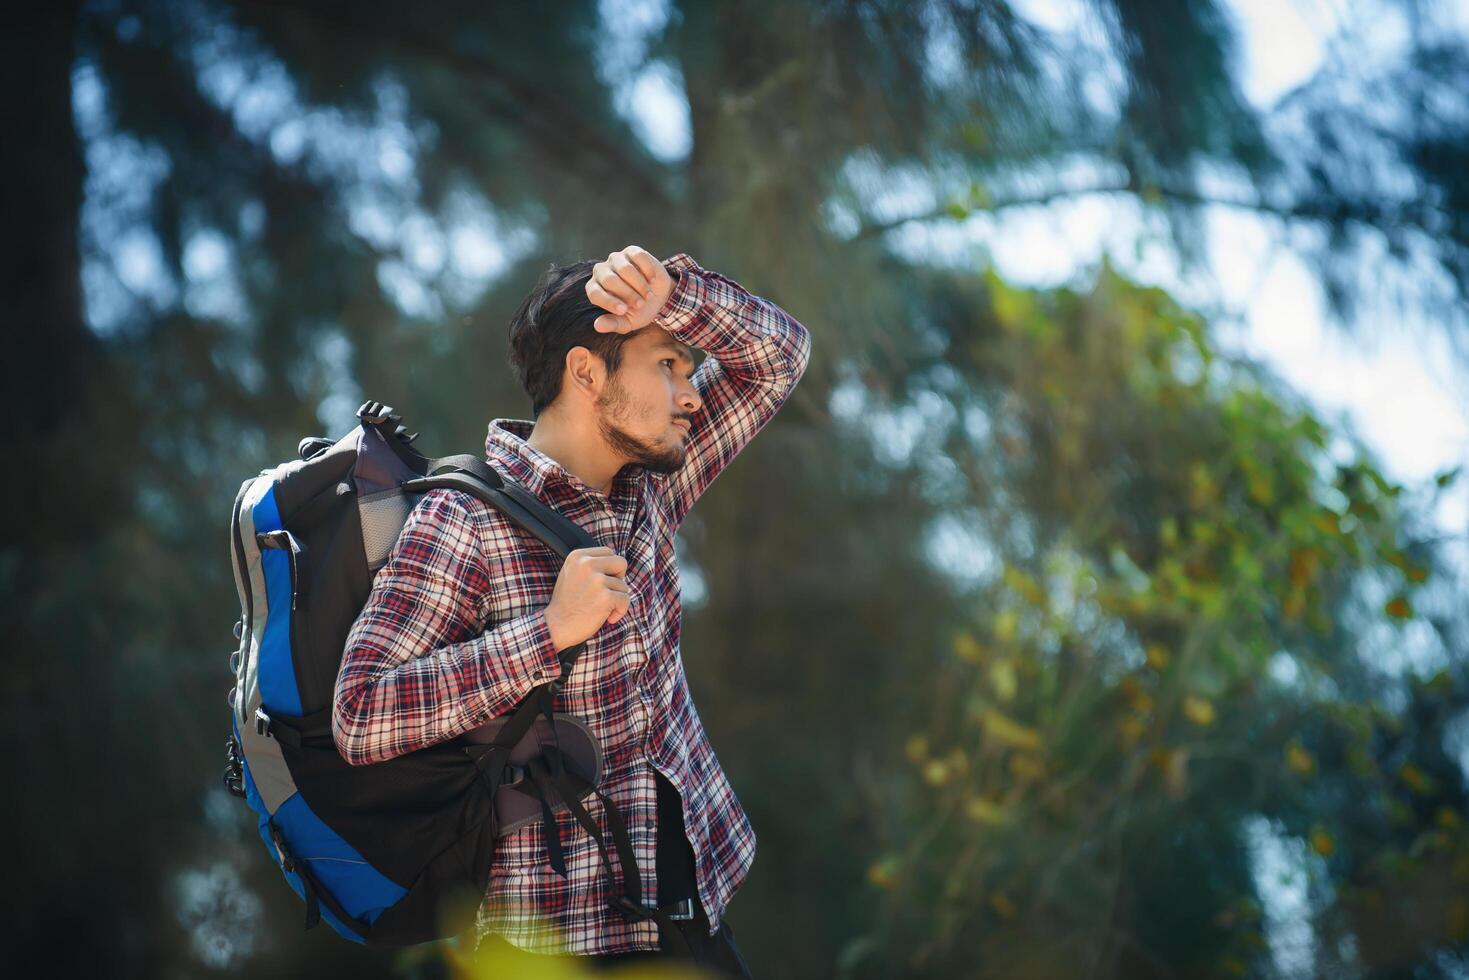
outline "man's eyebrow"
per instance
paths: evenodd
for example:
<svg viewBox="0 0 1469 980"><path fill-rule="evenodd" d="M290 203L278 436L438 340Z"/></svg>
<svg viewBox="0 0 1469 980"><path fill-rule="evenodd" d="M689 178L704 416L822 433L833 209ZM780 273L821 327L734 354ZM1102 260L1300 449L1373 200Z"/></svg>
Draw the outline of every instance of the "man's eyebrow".
<svg viewBox="0 0 1469 980"><path fill-rule="evenodd" d="M666 350L675 352L687 363L692 365L694 360L689 347L670 340L666 340L659 343L655 346L655 350Z"/></svg>

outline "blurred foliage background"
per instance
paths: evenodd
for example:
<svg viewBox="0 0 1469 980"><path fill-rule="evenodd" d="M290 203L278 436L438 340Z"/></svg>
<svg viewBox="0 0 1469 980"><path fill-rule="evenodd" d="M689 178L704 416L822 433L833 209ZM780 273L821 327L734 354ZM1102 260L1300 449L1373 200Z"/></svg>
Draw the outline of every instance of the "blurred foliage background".
<svg viewBox="0 0 1469 980"><path fill-rule="evenodd" d="M1386 16L1409 32L1389 61L1343 47L1266 113L1242 98L1231 13L1211 0L1087 0L1099 32L1077 37L1037 26L1001 0L559 3L58 0L12 16L3 41L6 390L15 471L0 564L8 653L4 705L9 961L42 976L443 976L433 951L374 953L300 926L301 910L221 781L234 595L228 561L227 516L240 481L293 455L302 435L342 436L366 396L398 406L428 452L476 451L491 417L529 415L504 360L507 317L544 267L640 243L662 257L684 250L793 312L815 336L811 368L782 414L717 483L683 528L684 654L699 710L759 833L759 857L729 916L761 977L1469 976L1469 688L1462 552L1424 517L1458 472L1416 487L1395 483L1352 433L1334 430L1267 369L1219 348L1212 318L1100 261L1068 285L1021 289L984 262L946 262L910 248L913 233L1089 194L1140 201L1186 269L1201 268L1201 209L1222 203L1264 218L1317 273L1339 330L1366 337L1413 310L1465 352L1469 257L1469 52L1438 4L1409 0L1351 6L1361 38Z"/></svg>

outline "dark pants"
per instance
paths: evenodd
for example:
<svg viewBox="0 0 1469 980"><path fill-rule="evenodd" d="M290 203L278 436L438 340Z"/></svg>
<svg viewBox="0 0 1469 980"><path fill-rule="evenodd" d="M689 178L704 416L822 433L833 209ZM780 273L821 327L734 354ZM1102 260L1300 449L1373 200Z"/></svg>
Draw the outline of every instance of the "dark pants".
<svg viewBox="0 0 1469 980"><path fill-rule="evenodd" d="M737 945L728 920L722 921L718 931L710 937L708 922L700 903L696 901L696 916L692 919L674 923L693 952L692 963L720 975L753 980L752 975ZM660 936L660 949L608 954L598 954L584 957L594 969L613 969L628 963L647 961L668 961L691 962L677 943L670 943L667 937Z"/></svg>

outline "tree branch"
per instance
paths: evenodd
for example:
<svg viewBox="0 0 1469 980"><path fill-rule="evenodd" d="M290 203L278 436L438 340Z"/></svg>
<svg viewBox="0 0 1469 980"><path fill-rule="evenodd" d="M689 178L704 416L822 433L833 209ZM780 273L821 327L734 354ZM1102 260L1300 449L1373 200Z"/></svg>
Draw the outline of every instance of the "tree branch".
<svg viewBox="0 0 1469 980"><path fill-rule="evenodd" d="M956 201L928 211L878 223L865 224L854 237L854 241L875 238L911 222L927 222L939 220L964 220L976 213L997 213L1011 208L1048 204L1061 200L1095 194L1126 194L1157 197L1195 206L1213 205L1251 211L1287 220L1308 220L1363 224L1378 231L1391 224L1408 225L1425 234L1430 234L1422 211L1425 206L1405 204L1396 211L1392 205L1380 205L1368 199L1331 201L1305 201L1289 205L1279 205L1260 200L1252 201L1214 197L1186 188L1153 185L1143 188L1129 180L1080 188L1061 188L975 205Z"/></svg>
<svg viewBox="0 0 1469 980"><path fill-rule="evenodd" d="M410 52L422 59L501 88L505 95L498 100L481 91L482 101L489 112L513 123L542 147L549 162L574 171L589 162L618 182L631 181L629 192L645 200L673 206L662 184L648 173L643 163L628 156L623 147L586 122L574 108L537 86L525 82L492 63L449 50L404 28L386 34L365 28L360 22L334 14L325 8L283 0L246 0L246 5L283 11L330 28L334 38L346 36L362 43Z"/></svg>

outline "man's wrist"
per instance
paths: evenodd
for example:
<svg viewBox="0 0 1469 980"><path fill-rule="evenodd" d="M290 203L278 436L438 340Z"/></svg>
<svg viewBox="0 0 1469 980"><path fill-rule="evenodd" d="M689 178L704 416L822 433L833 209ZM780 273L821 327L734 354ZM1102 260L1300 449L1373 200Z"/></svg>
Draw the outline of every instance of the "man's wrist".
<svg viewBox="0 0 1469 980"><path fill-rule="evenodd" d="M565 638L556 619L552 614L548 605L545 611L546 625L557 654L573 644L565 642Z"/></svg>
<svg viewBox="0 0 1469 980"><path fill-rule="evenodd" d="M652 322L665 330L675 334L696 319L707 304L706 292L698 272L698 266L688 254L680 252L666 261L664 265L672 280L672 289ZM691 271L694 275L684 275Z"/></svg>

